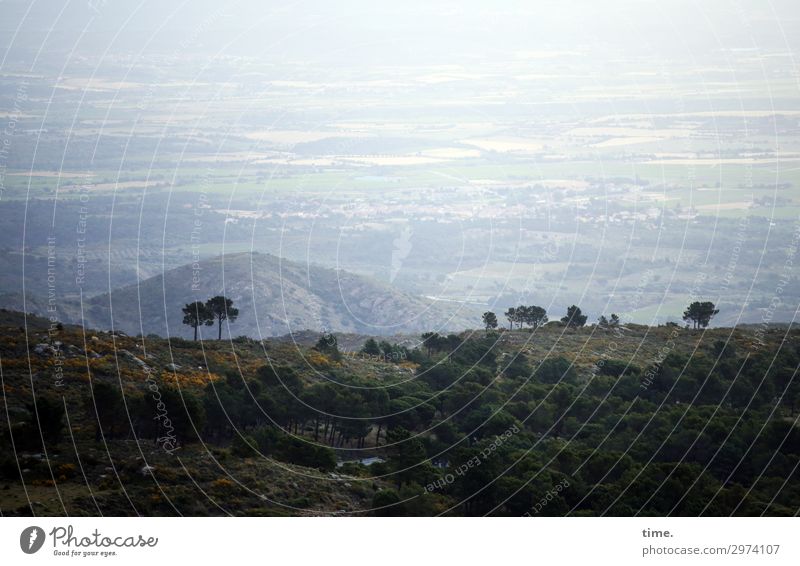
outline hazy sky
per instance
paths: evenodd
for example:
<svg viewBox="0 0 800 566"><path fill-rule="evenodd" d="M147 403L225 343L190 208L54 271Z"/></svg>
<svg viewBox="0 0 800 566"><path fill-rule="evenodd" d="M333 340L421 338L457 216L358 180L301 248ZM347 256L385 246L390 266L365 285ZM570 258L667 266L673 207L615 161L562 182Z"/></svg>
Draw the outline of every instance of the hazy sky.
<svg viewBox="0 0 800 566"><path fill-rule="evenodd" d="M158 53L183 52L254 56L280 61L289 59L400 64L418 62L421 56L432 62L498 56L503 53L558 48L575 48L631 54L704 58L726 49L760 48L772 50L797 47L800 9L794 0L637 1L633 0L591 1L431 1L377 2L364 0L279 2L256 0L223 2L207 0L146 0L142 1L88 0L13 0L0 2L0 43L5 51L14 42L5 60L23 62L44 45L43 58L76 48L79 54L91 55L107 49L110 54L146 52Z"/></svg>

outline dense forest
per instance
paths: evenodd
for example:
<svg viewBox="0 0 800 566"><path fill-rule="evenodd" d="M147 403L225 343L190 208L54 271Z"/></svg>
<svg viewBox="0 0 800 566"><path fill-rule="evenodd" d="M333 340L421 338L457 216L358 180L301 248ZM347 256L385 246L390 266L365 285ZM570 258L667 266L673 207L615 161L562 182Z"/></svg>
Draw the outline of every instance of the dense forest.
<svg viewBox="0 0 800 566"><path fill-rule="evenodd" d="M570 325L570 319L512 330L494 327L453 335L428 334L393 343L360 336L356 350L343 347L346 337L326 334L304 342L289 339L198 341L97 332L4 311L0 323L0 357L4 398L0 428L0 510L3 515L223 515L309 514L558 516L567 515L793 515L800 506L797 470L800 459L798 427L800 342L798 332L785 326L697 329L676 326L648 327L607 321L593 326Z"/></svg>

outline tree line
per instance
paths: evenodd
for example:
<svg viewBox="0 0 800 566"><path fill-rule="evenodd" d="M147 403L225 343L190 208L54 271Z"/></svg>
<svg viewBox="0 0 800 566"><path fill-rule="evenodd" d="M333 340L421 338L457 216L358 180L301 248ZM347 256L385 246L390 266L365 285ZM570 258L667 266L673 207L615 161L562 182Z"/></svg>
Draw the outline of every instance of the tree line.
<svg viewBox="0 0 800 566"><path fill-rule="evenodd" d="M211 326L216 322L218 329L218 341L222 336L222 325L225 320L229 323L236 321L240 311L233 306L233 301L225 296L215 296L204 302L198 301L186 304L183 308L183 324L194 328L194 341L198 339L198 330L200 326ZM510 307L504 314L509 323L509 329L513 330L515 323L520 330L527 325L534 330L550 322L545 308L537 305L521 305L516 307ZM720 312L712 301L694 301L685 310L682 317L687 324L691 322L694 329L706 328L714 316ZM584 326L587 322L588 318L577 305L571 305L560 321L565 326L575 328ZM482 314L482 322L486 330L492 330L499 327L498 316L490 310ZM620 317L613 312L608 319L602 314L598 319L598 325L602 327L612 327L620 325ZM382 351L374 340L368 344L366 354L377 355ZM430 351L431 342L427 347Z"/></svg>
<svg viewBox="0 0 800 566"><path fill-rule="evenodd" d="M520 330L527 324L532 329L539 328L550 321L545 308L534 305L529 306L522 305L509 308L504 314L509 323L509 329L513 330L515 323ZM714 316L720 312L711 301L694 301L685 309L682 319L688 323L692 322L693 329L706 328ZM559 320L566 327L581 327L585 325L588 319L577 305L571 305L567 310L566 315ZM487 311L482 314L482 322L486 330L492 330L498 328L499 324L497 314L491 311ZM613 312L608 318L602 314L598 319L598 325L602 327L614 327L620 325L620 317Z"/></svg>

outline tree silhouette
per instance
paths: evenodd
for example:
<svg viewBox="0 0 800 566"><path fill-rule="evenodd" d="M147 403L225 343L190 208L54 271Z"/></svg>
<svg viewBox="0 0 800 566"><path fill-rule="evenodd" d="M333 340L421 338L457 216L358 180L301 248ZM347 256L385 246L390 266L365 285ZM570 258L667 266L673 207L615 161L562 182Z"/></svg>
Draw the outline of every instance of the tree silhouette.
<svg viewBox="0 0 800 566"><path fill-rule="evenodd" d="M484 324L486 330L497 328L498 324L497 316L494 312L488 311L482 314L482 320Z"/></svg>
<svg viewBox="0 0 800 566"><path fill-rule="evenodd" d="M567 309L567 313L565 317L562 317L561 322L565 324L569 327L580 327L584 326L586 322L588 317L582 314L581 309L574 304Z"/></svg>
<svg viewBox="0 0 800 566"><path fill-rule="evenodd" d="M426 348L429 358L434 350L439 351L445 346L447 339L435 332L426 332L421 335L422 341L422 345Z"/></svg>
<svg viewBox="0 0 800 566"><path fill-rule="evenodd" d="M398 488L404 483L412 482L426 470L422 465L426 459L425 449L422 441L412 435L408 430L401 426L390 428L387 434L387 441L392 447L390 451L396 483Z"/></svg>
<svg viewBox="0 0 800 566"><path fill-rule="evenodd" d="M692 321L694 329L707 327L710 321L719 311L715 307L714 303L708 301L704 302L695 301L683 312L683 321Z"/></svg>
<svg viewBox="0 0 800 566"><path fill-rule="evenodd" d="M513 323L518 320L517 319L517 309L513 307L511 307L504 313L510 324L510 329L513 330Z"/></svg>
<svg viewBox="0 0 800 566"><path fill-rule="evenodd" d="M361 350L362 353L372 356L376 356L381 354L381 350L374 338L368 338L365 342Z"/></svg>
<svg viewBox="0 0 800 566"><path fill-rule="evenodd" d="M338 347L338 341L336 337L333 333L323 332L316 344L314 348L321 353L332 356L335 359L340 359L340 353Z"/></svg>
<svg viewBox="0 0 800 566"><path fill-rule="evenodd" d="M532 316L531 307L522 305L521 305L516 308L518 326L521 328L526 324L530 324Z"/></svg>
<svg viewBox="0 0 800 566"><path fill-rule="evenodd" d="M538 328L548 322L546 311L543 307L532 305L534 306L521 307L516 310L522 309L524 322L528 323L533 329Z"/></svg>
<svg viewBox="0 0 800 566"><path fill-rule="evenodd" d="M198 337L198 327L202 325L211 326L214 322L214 315L209 309L206 303L197 300L196 302L187 304L183 307L182 311L184 315L183 324L190 326L194 328L194 340L196 341Z"/></svg>
<svg viewBox="0 0 800 566"><path fill-rule="evenodd" d="M227 320L230 322L234 322L238 316L239 310L233 307L233 301L223 296L215 296L208 300L205 305L208 310L212 313L213 319L217 320L218 328L218 340L221 340L222 325L223 321Z"/></svg>
<svg viewBox="0 0 800 566"><path fill-rule="evenodd" d="M619 326L620 320L619 315L612 313L610 316L610 320L603 315L600 316L597 323L599 327L604 328L616 327Z"/></svg>

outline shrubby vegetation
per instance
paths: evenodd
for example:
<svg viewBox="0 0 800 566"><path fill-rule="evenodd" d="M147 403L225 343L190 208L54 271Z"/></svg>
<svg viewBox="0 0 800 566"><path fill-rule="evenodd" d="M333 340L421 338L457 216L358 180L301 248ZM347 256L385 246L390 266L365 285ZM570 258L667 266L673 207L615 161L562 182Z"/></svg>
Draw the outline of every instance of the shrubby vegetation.
<svg viewBox="0 0 800 566"><path fill-rule="evenodd" d="M173 340L169 351L163 341L147 338L148 352L169 352L188 366L189 360L209 359L206 382L182 382L182 370L159 372L158 377L143 381L135 365L119 379L102 366L103 356L92 363L90 380L76 367L67 372L64 391L42 386L32 400L25 388L25 365L5 370L11 428L3 427L2 481L20 490L20 461L29 471L21 476L60 485L76 480L75 470L85 467L91 476L98 446L133 457L128 447L144 447L161 475L176 455L208 482L210 493L239 493L240 488L219 469L247 471L278 461L282 476L274 476L273 499L293 502L291 508L334 512L326 498L339 497L340 505L375 514L612 515L792 515L800 504L800 492L791 480L800 457L800 438L796 423L800 401L800 383L795 378L800 356L798 332L771 328L760 343L750 331L722 329L694 332L673 326L652 328L619 325L618 321L586 329L543 328L536 334L490 330L454 335L424 334L417 348L368 339L358 355L343 355L335 335L323 335L313 347L238 339L230 344L235 355L223 357L225 343L212 342L203 353L192 341ZM330 478L325 488L291 487L299 477ZM231 512L250 512L253 495L239 497ZM138 466L127 472L125 482L144 486ZM193 490L191 480L174 478L171 489ZM5 341L3 363L23 345ZM31 454L45 453L52 459L31 465ZM53 467L72 465L54 477L43 462ZM281 509L269 505L256 512L279 513ZM546 493L558 493L545 505L538 504ZM150 512L172 513L168 507L149 507ZM371 456L380 457L368 466L357 460ZM64 460L74 445L80 458ZM171 436L174 454L163 448ZM168 419L156 418L165 407ZM217 511L193 507L200 514ZM158 384L157 398L150 382Z"/></svg>

